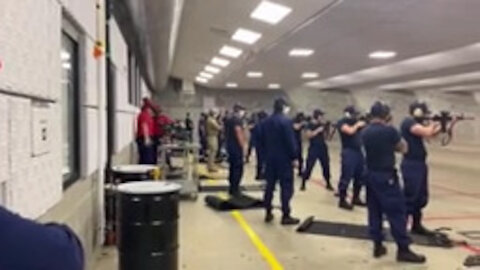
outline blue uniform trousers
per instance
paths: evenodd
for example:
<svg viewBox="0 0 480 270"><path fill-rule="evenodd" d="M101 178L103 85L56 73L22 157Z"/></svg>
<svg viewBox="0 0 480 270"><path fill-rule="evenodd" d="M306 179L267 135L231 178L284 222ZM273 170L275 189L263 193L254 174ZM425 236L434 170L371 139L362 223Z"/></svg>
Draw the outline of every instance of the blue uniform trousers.
<svg viewBox="0 0 480 270"><path fill-rule="evenodd" d="M354 193L354 197L359 195L362 186L364 185L363 180L365 172L365 160L362 152L355 150L346 148L342 150L341 155L341 171L340 180L338 186L339 193L340 199L345 199L347 195L347 190L349 185L352 178L354 179L353 185Z"/></svg>
<svg viewBox="0 0 480 270"><path fill-rule="evenodd" d="M383 227L383 215L385 215L390 225L391 232L400 250L405 250L411 242L407 232L407 218L406 213L405 198L400 187L398 178L395 172L387 172L369 171L367 175L367 200L368 216L369 232L372 239L375 243L380 243L384 240Z"/></svg>
<svg viewBox="0 0 480 270"><path fill-rule="evenodd" d="M238 194L240 191L240 186L241 180L243 176L244 164L244 159L242 151L238 149L228 149L229 174L229 192L231 195Z"/></svg>
<svg viewBox="0 0 480 270"><path fill-rule="evenodd" d="M139 164L157 164L157 145L153 140L150 144L146 144L144 139L137 139L137 146L139 157Z"/></svg>
<svg viewBox="0 0 480 270"><path fill-rule="evenodd" d="M290 206L290 201L293 196L294 190L294 185L293 181L294 177L293 167L291 161L273 160L267 160L266 167L266 178L267 184L264 196L265 206L267 211L272 211L272 203L273 195L277 181L280 185L281 196L280 196L283 215L285 216L289 216L291 211Z"/></svg>
<svg viewBox="0 0 480 270"><path fill-rule="evenodd" d="M429 196L428 189L428 167L425 161L419 160L403 159L401 165L401 170L404 181L404 193L406 200L407 209L407 213L413 217L414 224L420 222L422 215L422 210L428 203Z"/></svg>
<svg viewBox="0 0 480 270"><path fill-rule="evenodd" d="M307 180L310 179L312 171L316 161L318 160L322 167L323 174L324 180L328 183L330 183L331 174L330 173L330 161L328 151L328 147L325 145L321 146L311 146L309 147L305 170L303 176L303 180Z"/></svg>
<svg viewBox="0 0 480 270"><path fill-rule="evenodd" d="M298 175L301 176L303 175L304 170L304 166L303 149L303 144L301 139L296 139L297 145L297 159L299 164L298 171Z"/></svg>
<svg viewBox="0 0 480 270"><path fill-rule="evenodd" d="M257 167L257 178L262 179L266 178L265 177L265 172L266 168L265 163L265 150L261 147L256 146Z"/></svg>

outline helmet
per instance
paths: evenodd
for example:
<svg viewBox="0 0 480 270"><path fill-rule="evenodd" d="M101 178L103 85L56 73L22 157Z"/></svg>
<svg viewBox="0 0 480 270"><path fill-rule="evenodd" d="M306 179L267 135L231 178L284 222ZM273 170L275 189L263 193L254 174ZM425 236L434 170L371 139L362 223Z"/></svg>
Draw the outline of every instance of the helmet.
<svg viewBox="0 0 480 270"><path fill-rule="evenodd" d="M424 102L415 101L414 103L410 104L409 109L410 114L414 117L416 118L420 118L430 114L430 111L426 103Z"/></svg>

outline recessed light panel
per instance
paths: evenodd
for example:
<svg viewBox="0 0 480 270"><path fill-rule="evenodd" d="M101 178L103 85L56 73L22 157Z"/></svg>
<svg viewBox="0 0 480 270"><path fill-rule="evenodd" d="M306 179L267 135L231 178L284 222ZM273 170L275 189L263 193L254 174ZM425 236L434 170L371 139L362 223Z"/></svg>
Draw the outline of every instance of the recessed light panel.
<svg viewBox="0 0 480 270"><path fill-rule="evenodd" d="M201 77L196 77L196 81L202 83L208 83L208 79Z"/></svg>
<svg viewBox="0 0 480 270"><path fill-rule="evenodd" d="M277 24L285 18L289 14L292 12L292 8L278 4L268 1L262 1L257 7L251 14L251 18L255 19L271 24Z"/></svg>
<svg viewBox="0 0 480 270"><path fill-rule="evenodd" d="M310 79L313 78L318 78L319 76L319 74L314 72L306 72L302 74L302 78Z"/></svg>
<svg viewBox="0 0 480 270"><path fill-rule="evenodd" d="M252 78L259 78L263 77L263 73L261 72L255 71L251 71L247 73L247 77Z"/></svg>
<svg viewBox="0 0 480 270"><path fill-rule="evenodd" d="M212 74L205 72L201 72L200 71L199 76L207 79L212 79L214 76Z"/></svg>
<svg viewBox="0 0 480 270"><path fill-rule="evenodd" d="M221 69L216 67L207 65L205 68L205 71L208 72L215 74L217 74L221 72Z"/></svg>
<svg viewBox="0 0 480 270"><path fill-rule="evenodd" d="M218 57L214 57L213 59L212 57L211 63L215 65L223 67L227 67L230 63L230 61L229 60Z"/></svg>
<svg viewBox="0 0 480 270"><path fill-rule="evenodd" d="M238 84L233 82L230 82L226 84L226 87L229 88L237 88L238 86Z"/></svg>
<svg viewBox="0 0 480 270"><path fill-rule="evenodd" d="M225 46L222 47L219 53L222 55L233 58L238 58L243 52L242 50L235 47L225 45Z"/></svg>
<svg viewBox="0 0 480 270"><path fill-rule="evenodd" d="M388 59L396 57L397 53L392 51L376 51L369 54L369 57L373 59Z"/></svg>
<svg viewBox="0 0 480 270"><path fill-rule="evenodd" d="M257 42L262 36L262 34L257 32L252 31L247 29L240 28L233 34L232 39L233 40L243 43L251 45Z"/></svg>
<svg viewBox="0 0 480 270"><path fill-rule="evenodd" d="M306 57L311 56L314 52L314 50L313 49L295 48L296 49L292 49L289 53L289 56L294 57Z"/></svg>
<svg viewBox="0 0 480 270"><path fill-rule="evenodd" d="M276 83L272 83L268 85L268 88L271 89L277 89L281 88L281 85Z"/></svg>

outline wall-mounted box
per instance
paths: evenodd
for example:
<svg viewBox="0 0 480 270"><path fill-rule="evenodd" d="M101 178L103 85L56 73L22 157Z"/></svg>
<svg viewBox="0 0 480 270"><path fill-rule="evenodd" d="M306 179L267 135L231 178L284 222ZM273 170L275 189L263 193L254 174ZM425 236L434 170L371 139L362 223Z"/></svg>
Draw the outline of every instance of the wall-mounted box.
<svg viewBox="0 0 480 270"><path fill-rule="evenodd" d="M50 119L50 111L51 109L49 104L44 102L32 102L32 115L31 119L32 123L32 156L38 156L46 154L49 152L49 146L51 138L51 131L49 119Z"/></svg>

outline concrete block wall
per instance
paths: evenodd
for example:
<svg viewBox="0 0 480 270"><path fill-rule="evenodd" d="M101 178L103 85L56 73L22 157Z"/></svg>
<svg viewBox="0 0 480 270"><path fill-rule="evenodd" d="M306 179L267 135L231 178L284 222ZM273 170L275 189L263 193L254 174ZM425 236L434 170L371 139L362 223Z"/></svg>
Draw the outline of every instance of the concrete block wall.
<svg viewBox="0 0 480 270"><path fill-rule="evenodd" d="M99 93L106 93L105 84L98 90L97 83L98 75L97 62L92 56L96 33L96 0L0 0L0 205L24 216L46 222L55 221L68 224L78 233L86 249L87 258L91 259L97 246L98 228L98 173L97 158L99 153L97 116L100 109L98 105ZM62 91L61 80L61 33L66 21L79 33L80 83L80 148L81 162L80 179L67 189L63 190L62 163L62 118L60 99ZM135 123L135 119L139 109L128 102L128 47L116 23L113 19L111 25L112 60L116 67L116 86L115 115L116 121L114 163L128 163L132 160ZM38 102L47 109L48 139L45 152L39 155L33 153L33 112ZM142 80L142 96L150 96L150 91ZM106 82L103 74L101 80Z"/></svg>

